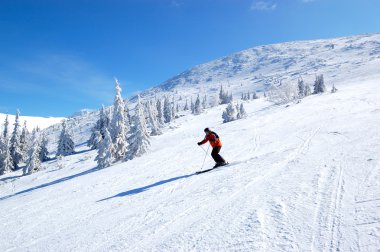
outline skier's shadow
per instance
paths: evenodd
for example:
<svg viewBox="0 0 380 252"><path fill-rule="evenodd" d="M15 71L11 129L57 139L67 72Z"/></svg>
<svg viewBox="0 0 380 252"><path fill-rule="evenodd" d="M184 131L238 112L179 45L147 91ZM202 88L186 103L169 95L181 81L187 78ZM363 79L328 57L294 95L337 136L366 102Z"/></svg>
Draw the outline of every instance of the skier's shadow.
<svg viewBox="0 0 380 252"><path fill-rule="evenodd" d="M141 193L150 189L151 188L155 187L172 182L178 180L188 178L195 175L195 173L191 173L193 174L184 175L164 180L159 181L145 186L129 190L103 199L97 201L97 202L101 202L107 200L113 199L113 198L129 196Z"/></svg>

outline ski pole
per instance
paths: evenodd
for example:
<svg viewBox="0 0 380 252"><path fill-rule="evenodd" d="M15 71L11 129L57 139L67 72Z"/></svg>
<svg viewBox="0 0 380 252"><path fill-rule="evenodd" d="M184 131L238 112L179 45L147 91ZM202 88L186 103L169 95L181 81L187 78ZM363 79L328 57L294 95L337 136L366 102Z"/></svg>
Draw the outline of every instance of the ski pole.
<svg viewBox="0 0 380 252"><path fill-rule="evenodd" d="M200 170L202 171L204 166L205 162L208 152L210 146L208 146L207 151L204 152L206 152L202 166ZM204 150L202 147L201 148Z"/></svg>

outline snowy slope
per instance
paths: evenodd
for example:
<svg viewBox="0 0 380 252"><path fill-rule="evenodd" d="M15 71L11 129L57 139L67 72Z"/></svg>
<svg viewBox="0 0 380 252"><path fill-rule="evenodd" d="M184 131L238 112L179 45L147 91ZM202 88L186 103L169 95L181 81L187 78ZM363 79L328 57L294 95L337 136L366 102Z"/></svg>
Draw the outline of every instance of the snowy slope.
<svg viewBox="0 0 380 252"><path fill-rule="evenodd" d="M195 100L197 95L207 94L209 102L213 102L219 91L220 85L223 85L225 90L232 93L236 97L240 97L242 92L252 91L263 92L271 87L289 83L296 84L298 79L301 75L306 84L312 85L316 74L324 74L326 83L343 85L352 80L377 75L379 71L380 51L380 34L373 34L329 39L292 42L254 47L207 63L196 66L140 94L145 99L152 99L166 95L174 98L182 107L187 99L189 103L191 99ZM90 130L97 120L98 111L79 113L68 122L68 127L71 131L77 144L83 144L90 137ZM50 143L49 150L54 151L60 130L60 125L53 125L46 130ZM129 99L129 108L133 109L136 96Z"/></svg>
<svg viewBox="0 0 380 252"><path fill-rule="evenodd" d="M89 151L45 164L46 170L26 177L10 174L0 177L0 224L0 247L2 251L360 251L378 251L380 244L380 217L379 204L380 182L380 137L378 126L380 119L380 76L363 75L360 80L337 82L339 93L310 96L298 104L287 106L275 106L261 99L245 104L249 118L222 125L221 113L225 106L216 107L198 116L189 115L178 119L163 135L153 138L149 153L140 158L100 170L96 169L95 152ZM212 127L222 138L224 144L222 155L231 162L230 166L200 175L193 175L201 166L205 152L195 144L203 137L202 129L207 126ZM205 167L211 167L212 161L207 157Z"/></svg>
<svg viewBox="0 0 380 252"><path fill-rule="evenodd" d="M21 114L20 118L20 122L22 126L25 120L26 121L28 130L30 131L37 127L41 128L39 129L44 129L61 122L61 121L66 118L60 117L46 117L26 116L22 116ZM11 114L8 115L9 123L9 124L11 128L13 124L15 119L15 115ZM6 117L6 114L4 114L0 113L0 123L2 127L4 122L4 121Z"/></svg>

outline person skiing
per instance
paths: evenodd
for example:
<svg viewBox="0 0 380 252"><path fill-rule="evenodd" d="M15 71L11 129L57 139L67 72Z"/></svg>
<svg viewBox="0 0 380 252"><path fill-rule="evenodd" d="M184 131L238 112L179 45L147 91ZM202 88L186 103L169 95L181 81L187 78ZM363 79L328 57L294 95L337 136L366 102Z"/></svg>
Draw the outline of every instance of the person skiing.
<svg viewBox="0 0 380 252"><path fill-rule="evenodd" d="M204 139L202 141L197 143L199 146L204 144L209 141L213 149L212 150L211 155L214 160L216 163L214 167L215 168L221 166L228 164L227 163L224 159L219 153L221 149L222 145L222 143L219 137L216 133L212 131L208 128L205 128L204 131L206 135Z"/></svg>

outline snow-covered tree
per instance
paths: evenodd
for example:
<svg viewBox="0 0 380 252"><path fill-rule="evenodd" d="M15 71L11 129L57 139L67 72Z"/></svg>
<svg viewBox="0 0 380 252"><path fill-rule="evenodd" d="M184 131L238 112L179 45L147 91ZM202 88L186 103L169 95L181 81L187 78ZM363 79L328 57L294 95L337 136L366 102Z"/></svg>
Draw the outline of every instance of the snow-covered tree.
<svg viewBox="0 0 380 252"><path fill-rule="evenodd" d="M74 147L74 142L66 127L66 122L67 121L63 120L62 125L62 130L59 138L56 156L65 156L73 154L75 151L74 152L75 145Z"/></svg>
<svg viewBox="0 0 380 252"><path fill-rule="evenodd" d="M205 94L202 101L202 108L203 110L207 108L207 97Z"/></svg>
<svg viewBox="0 0 380 252"><path fill-rule="evenodd" d="M227 104L231 102L232 100L232 94L229 95L227 91L226 93L223 89L223 87L221 84L219 95L219 100L220 104Z"/></svg>
<svg viewBox="0 0 380 252"><path fill-rule="evenodd" d="M119 83L117 79L115 79L116 85L115 83L115 87L116 93L114 103L112 120L110 125L111 131L111 137L113 141L115 150L114 157L116 161L123 160L125 157L127 150L127 139L128 127L126 123L124 111L125 105L121 95L122 90Z"/></svg>
<svg viewBox="0 0 380 252"><path fill-rule="evenodd" d="M112 163L114 159L113 157L113 153L115 153L114 145L113 144L110 133L106 127L104 131L105 136L104 137L101 141L99 145L98 152L96 159L99 168L104 168L109 167Z"/></svg>
<svg viewBox="0 0 380 252"><path fill-rule="evenodd" d="M324 77L322 73L321 75L317 75L316 78L316 79L314 83L314 89L313 94L315 94L322 93L326 91L326 88L324 82Z"/></svg>
<svg viewBox="0 0 380 252"><path fill-rule="evenodd" d="M43 162L48 161L49 159L48 154L49 156L48 148L47 150L48 140L45 134L42 134L42 136L40 146L40 150L39 157L42 163Z"/></svg>
<svg viewBox="0 0 380 252"><path fill-rule="evenodd" d="M124 119L125 117L125 123L129 129L130 126L130 124L131 118L129 108L127 103L125 101L125 106L124 111L125 115Z"/></svg>
<svg viewBox="0 0 380 252"><path fill-rule="evenodd" d="M189 110L188 102L187 98L185 104L183 111L184 110L185 111Z"/></svg>
<svg viewBox="0 0 380 252"><path fill-rule="evenodd" d="M35 130L33 133L32 140L32 145L30 149L29 150L27 162L23 169L23 175L27 175L38 171L41 169L40 151L40 143L38 134Z"/></svg>
<svg viewBox="0 0 380 252"><path fill-rule="evenodd" d="M27 128L27 123L28 122L24 121L24 125L20 136L20 150L22 154L22 161L27 161L28 157L28 148L30 144L30 139L29 132Z"/></svg>
<svg viewBox="0 0 380 252"><path fill-rule="evenodd" d="M236 120L236 111L235 107L232 103L231 101L226 108L227 109L223 112L222 116L224 124L225 123Z"/></svg>
<svg viewBox="0 0 380 252"><path fill-rule="evenodd" d="M304 97L311 95L311 89L309 85L307 84L306 83L305 88Z"/></svg>
<svg viewBox="0 0 380 252"><path fill-rule="evenodd" d="M13 168L16 170L18 168L18 164L22 161L22 152L20 146L20 130L19 115L20 113L18 109L17 111L14 126L14 128L10 142L10 150L13 163Z"/></svg>
<svg viewBox="0 0 380 252"><path fill-rule="evenodd" d="M145 115L144 115L142 106L140 101L140 97L138 97L138 101L136 105L134 117L133 115L132 119L132 123L131 134L128 139L130 145L128 150L127 157L128 160L132 159L135 157L139 157L144 154L147 150L150 144L150 139L147 128L145 120ZM164 113L165 115L165 109ZM165 108L165 104L164 107Z"/></svg>
<svg viewBox="0 0 380 252"><path fill-rule="evenodd" d="M301 98L301 100L304 96L305 98L305 90L306 88L304 82L302 78L299 78L298 81L298 98Z"/></svg>
<svg viewBox="0 0 380 252"><path fill-rule="evenodd" d="M158 122L162 125L163 124L164 124L163 116L163 112L161 99L158 99L156 103L157 115Z"/></svg>
<svg viewBox="0 0 380 252"><path fill-rule="evenodd" d="M174 98L173 96L172 105L171 111L172 113L172 117L171 115L172 120L176 118L176 110Z"/></svg>
<svg viewBox="0 0 380 252"><path fill-rule="evenodd" d="M150 135L154 136L159 135L163 134L162 133L160 125L157 119L157 116L155 115L154 106L148 104L148 121L151 131Z"/></svg>
<svg viewBox="0 0 380 252"><path fill-rule="evenodd" d="M191 105L190 106L192 114L196 113L195 112L195 105L192 98L191 99Z"/></svg>
<svg viewBox="0 0 380 252"><path fill-rule="evenodd" d="M247 114L243 104L242 102L239 107L239 108L238 112L239 111L237 115L237 119L242 119L247 117Z"/></svg>
<svg viewBox="0 0 380 252"><path fill-rule="evenodd" d="M8 116L7 114L4 122L4 127L2 135L3 135L3 139L8 139L9 122Z"/></svg>
<svg viewBox="0 0 380 252"><path fill-rule="evenodd" d="M202 109L201 104L200 97L198 94L194 107L194 114L197 115L201 114L202 113Z"/></svg>
<svg viewBox="0 0 380 252"><path fill-rule="evenodd" d="M0 175L11 172L13 170L14 170L13 162L10 150L10 142L8 138L4 139L3 137L1 146L2 144L0 159Z"/></svg>
<svg viewBox="0 0 380 252"><path fill-rule="evenodd" d="M257 95L256 91L253 91L252 95L252 99L259 99L259 97Z"/></svg>
<svg viewBox="0 0 380 252"><path fill-rule="evenodd" d="M331 90L331 93L336 93L338 91L335 86L334 83Z"/></svg>
<svg viewBox="0 0 380 252"><path fill-rule="evenodd" d="M91 135L89 141L88 139L87 146L92 148L90 149L97 149L100 142L105 136L105 129L109 127L110 123L109 115L108 114L104 106L100 109L99 118L94 126L91 131Z"/></svg>
<svg viewBox="0 0 380 252"><path fill-rule="evenodd" d="M167 123L171 122L173 118L172 117L172 107L171 105L168 97L165 97L164 101L164 105L163 112L164 122Z"/></svg>

